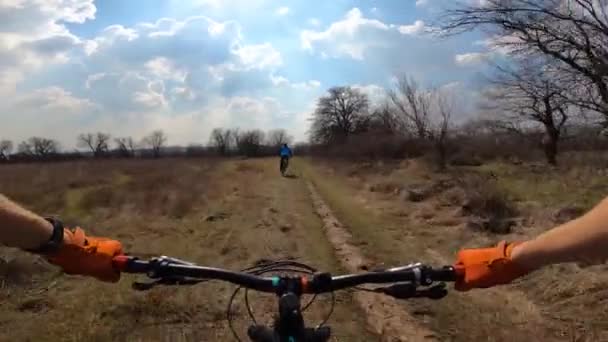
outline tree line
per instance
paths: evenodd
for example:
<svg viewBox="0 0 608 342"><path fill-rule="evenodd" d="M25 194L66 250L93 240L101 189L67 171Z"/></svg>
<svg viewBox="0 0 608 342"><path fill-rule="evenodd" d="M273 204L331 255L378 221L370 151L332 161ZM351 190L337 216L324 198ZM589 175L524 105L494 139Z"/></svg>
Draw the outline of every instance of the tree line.
<svg viewBox="0 0 608 342"><path fill-rule="evenodd" d="M422 150L422 143L436 151L438 166L442 169L446 167L448 146L448 135L455 107L455 100L449 90L437 87L423 87L413 78L401 74L394 88L386 90L385 101L371 109L369 97L359 89L348 86L331 87L327 93L318 100L312 119L310 134L312 143L318 146L327 146L343 153L346 145L354 141L358 143L354 148L361 153L372 145L390 152L393 148L387 148L382 142L393 144L399 138L410 138L411 145ZM393 141L386 141L387 137Z"/></svg>
<svg viewBox="0 0 608 342"><path fill-rule="evenodd" d="M117 137L113 138L111 134L102 132L79 134L76 139L76 146L80 149L73 151L62 151L59 142L53 139L41 137L32 137L19 143L16 148L12 140L0 139L0 162L41 161L49 161L84 158L88 156L94 158L126 158L143 157L158 158L162 156L178 156L185 155L189 156L216 155L224 156L241 155L252 157L267 155L275 155L282 144L291 143L294 139L283 129L276 129L265 132L259 129L247 130L217 128L212 131L208 145L192 144L186 147L167 147L168 137L163 130L155 130L138 141L130 137Z"/></svg>
<svg viewBox="0 0 608 342"><path fill-rule="evenodd" d="M267 132L257 129L241 131L238 129L230 129L216 128L211 133L209 147L219 155L226 156L237 154L249 157L253 157L267 155L276 155L280 147L284 144L291 144L293 141L293 137L289 135L287 131L283 129L275 129Z"/></svg>
<svg viewBox="0 0 608 342"><path fill-rule="evenodd" d="M454 35L475 29L480 29L490 33L486 42L492 49L486 54L499 58L491 58L491 70L485 76L478 118L456 125L453 114L458 108L454 101L454 95L441 88L423 87L415 80L403 74L391 89L386 89L385 103L370 109L369 99L360 91L349 86L333 88L318 101L312 124L311 135L313 142L326 146L342 144L337 153L348 151L347 141L355 145L352 149L360 152L379 153L378 149L386 149L390 154L401 141L408 140L409 145L419 149L431 147L435 150L439 167L444 169L450 152L454 152L468 144L477 144L468 153L479 153L487 146L493 146L493 153L499 154L509 146L526 144L539 147L549 164L557 165L560 146L574 148L575 143L605 147L604 138L608 132L608 12L608 1L586 0L488 0L484 1L456 2L438 18L440 35ZM404 145L398 156L413 152ZM368 137L374 135L375 143ZM378 145L375 151L370 145Z"/></svg>
<svg viewBox="0 0 608 342"><path fill-rule="evenodd" d="M129 157L134 157L136 153L149 155L156 158L160 157L160 152L167 142L167 135L161 130L155 130L136 143L134 139L130 137L120 137L114 138L114 148L111 148L112 138L110 134L101 132L93 133L85 133L78 135L76 146L89 152L95 158L114 156ZM86 152L76 151L62 151L58 141L50 138L34 136L19 143L15 149L12 141L7 139L0 140L0 161L18 161L67 159L83 157Z"/></svg>

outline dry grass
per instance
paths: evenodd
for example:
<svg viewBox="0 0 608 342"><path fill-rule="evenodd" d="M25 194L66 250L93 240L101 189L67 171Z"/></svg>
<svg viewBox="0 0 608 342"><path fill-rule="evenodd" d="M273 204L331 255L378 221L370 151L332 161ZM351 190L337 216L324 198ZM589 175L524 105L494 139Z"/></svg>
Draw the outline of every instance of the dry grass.
<svg viewBox="0 0 608 342"><path fill-rule="evenodd" d="M516 165L496 162L483 165L479 170L496 178L496 183L499 189L507 193L515 199L522 202L530 201L541 203L546 206L559 207L570 205L575 205L588 208L595 204L608 193L608 183L606 179L608 173L605 167L597 165L596 158L601 160L600 156L590 155L588 163L575 163L562 165L558 168L551 168L541 164L530 164Z"/></svg>
<svg viewBox="0 0 608 342"><path fill-rule="evenodd" d="M80 224L88 233L120 239L127 251L136 255L169 255L205 264L233 269L248 267L258 260L291 257L329 271L339 270L311 205L304 183L299 180L279 177L275 160L230 161L165 159L159 160L86 162L0 166L0 192L39 212L57 214L71 224ZM108 284L82 277L62 275L56 268L33 256L16 250L0 248L0 323L5 329L0 330L0 341L227 341L232 339L225 321L225 308L233 286L220 283L210 283L194 287L158 288L148 292L135 292L130 287L135 277L127 275L117 284ZM339 304L331 321L336 335L347 341L373 341L378 338L366 332L359 311L351 305L349 294L343 293L338 296ZM277 306L272 295L255 300L257 311L268 320ZM318 303L307 314L314 324L330 306ZM237 324L242 334L249 323L243 305L238 304ZM224 219L206 220L209 214L225 213Z"/></svg>
<svg viewBox="0 0 608 342"><path fill-rule="evenodd" d="M322 167L309 165L306 171L337 216L350 230L356 243L377 263L392 265L415 261L437 264L451 263L458 249L469 246L484 246L494 244L500 239L514 240L537 234L553 226L550 213L563 206L574 204L589 206L608 192L603 170L592 163L581 163L556 170L525 164L520 167L503 163L490 163L477 168L460 168L448 175L457 185L419 203L404 201L398 196L368 191L359 185L397 181L401 184L433 184L447 175L435 174L419 162L406 162L380 173L372 168L357 168L356 177L352 176L353 166L331 162ZM599 267L581 270L574 266L556 266L536 273L512 285L463 293L452 292L444 300L435 302L412 301L405 304L411 313L439 333L443 341L524 341L602 341L608 339L605 299L605 268ZM516 214L522 216L521 221L535 224L520 227L510 235L500 236L480 233L467 228L462 217L462 205L470 203L475 215L509 217Z"/></svg>
<svg viewBox="0 0 608 342"><path fill-rule="evenodd" d="M507 195L496 187L496 180L477 174L471 174L467 175L460 175L458 178L459 186L465 191L465 202L462 209L470 214L485 217L498 217L496 218L510 217L516 214L516 210Z"/></svg>

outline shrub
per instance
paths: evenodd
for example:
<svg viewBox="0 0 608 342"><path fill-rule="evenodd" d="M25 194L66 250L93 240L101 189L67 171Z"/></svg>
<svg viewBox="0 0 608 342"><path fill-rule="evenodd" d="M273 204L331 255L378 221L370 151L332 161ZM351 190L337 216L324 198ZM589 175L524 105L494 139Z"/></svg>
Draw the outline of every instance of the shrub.
<svg viewBox="0 0 608 342"><path fill-rule="evenodd" d="M85 191L80 201L79 205L82 209L86 210L90 210L101 207L109 208L117 206L118 203L115 203L117 196L115 196L114 189L109 186L100 186L89 190L85 190Z"/></svg>
<svg viewBox="0 0 608 342"><path fill-rule="evenodd" d="M460 185L463 189L465 194L465 199L462 205L462 214L472 217L470 226L475 227L482 230L501 234L510 232L515 223L512 219L517 213L517 208L507 194L496 186L496 181L490 177L477 174L468 175L460 179Z"/></svg>
<svg viewBox="0 0 608 342"><path fill-rule="evenodd" d="M516 214L516 210L507 195L496 187L495 182L489 179L479 176L473 176L472 180L468 180L465 189L466 197L466 201L463 205L463 210L470 214L485 217L500 218L511 217Z"/></svg>

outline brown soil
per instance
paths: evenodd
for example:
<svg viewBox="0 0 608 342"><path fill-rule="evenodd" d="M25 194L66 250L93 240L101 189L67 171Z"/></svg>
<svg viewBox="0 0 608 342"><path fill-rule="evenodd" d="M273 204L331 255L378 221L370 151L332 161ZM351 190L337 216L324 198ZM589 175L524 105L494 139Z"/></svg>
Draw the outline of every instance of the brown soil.
<svg viewBox="0 0 608 342"><path fill-rule="evenodd" d="M382 336L382 341L423 341L436 340L435 334L418 323L414 317L400 307L392 298L368 292L355 292L352 296L365 313L367 322L373 328L375 332ZM351 243L352 236L337 219L315 189L311 182L307 184L317 213L322 220L326 235L333 246L339 260L346 270L353 273L360 272L369 267L370 261L366 259L358 248Z"/></svg>

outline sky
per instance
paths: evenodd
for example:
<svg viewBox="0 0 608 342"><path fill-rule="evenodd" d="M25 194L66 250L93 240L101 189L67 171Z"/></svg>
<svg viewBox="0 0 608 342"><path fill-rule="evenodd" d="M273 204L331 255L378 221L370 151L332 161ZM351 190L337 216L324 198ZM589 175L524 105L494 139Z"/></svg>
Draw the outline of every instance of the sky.
<svg viewBox="0 0 608 342"><path fill-rule="evenodd" d="M394 85L395 76L407 74L430 86L451 87L462 106L460 116L470 115L480 88L479 77L486 66L484 62L492 53L483 34L475 32L443 39L428 33L435 25L439 12L450 0L334 0L330 1L276 0L0 0L0 112L0 138L18 142L32 136L43 136L58 140L64 149L74 149L78 133L101 131L111 133L114 137L129 136L139 139L152 130L161 129L167 133L171 145L206 143L211 130L216 127L259 128L265 130L285 127L298 141L306 140L310 117L317 99L333 86L352 85L369 94L372 103L381 103L385 88Z"/></svg>

